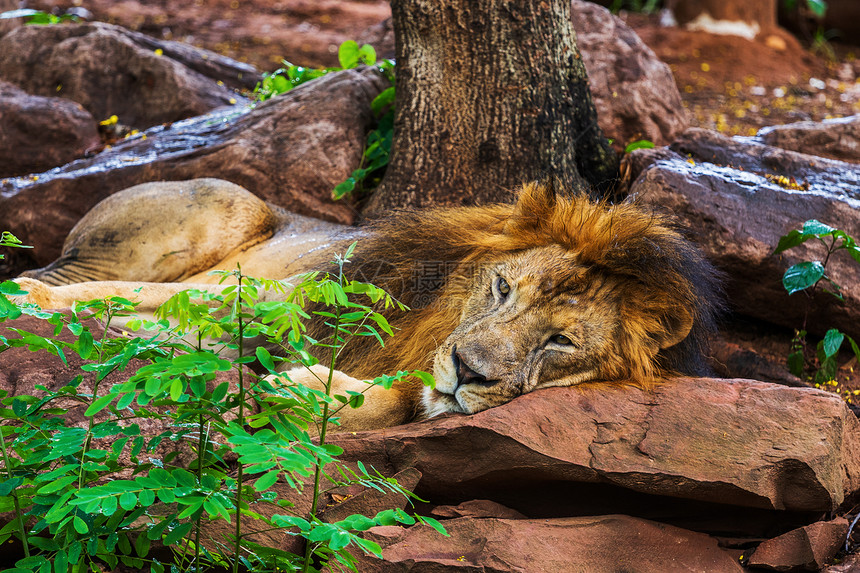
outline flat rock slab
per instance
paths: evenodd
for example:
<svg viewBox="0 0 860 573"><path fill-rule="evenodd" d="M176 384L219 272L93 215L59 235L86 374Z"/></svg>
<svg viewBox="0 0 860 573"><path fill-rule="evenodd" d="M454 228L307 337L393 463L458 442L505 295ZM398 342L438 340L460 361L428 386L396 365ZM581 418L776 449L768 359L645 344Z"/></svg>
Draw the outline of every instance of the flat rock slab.
<svg viewBox="0 0 860 573"><path fill-rule="evenodd" d="M389 472L415 466L423 475L415 493L435 503L458 495L460 499L487 498L488 492L511 489L524 494L554 485L586 482L610 485L646 494L754 508L809 512L832 511L860 487L860 424L838 396L813 389L797 389L753 381L694 378L680 378L662 383L653 391L597 384L532 392L502 406L470 416L448 416L377 432L334 435L331 440L345 449L345 460L359 459ZM559 499L554 501L563 512L595 500ZM590 506L592 512L601 513L599 504Z"/></svg>
<svg viewBox="0 0 860 573"><path fill-rule="evenodd" d="M160 126L87 160L80 160L39 176L0 181L0 228L11 231L26 244L36 247L30 251L16 250L8 255L6 274L12 276L28 268L44 266L60 255L62 244L72 227L97 203L115 192L141 183L164 180L179 181L212 176L238 184L259 197L292 212L342 223L352 223L356 212L348 202L335 202L330 195L334 186L345 179L360 162L367 131L374 122L369 102L389 84L374 68L333 73L253 107L236 106L164 127Z"/></svg>
<svg viewBox="0 0 860 573"><path fill-rule="evenodd" d="M49 26L27 26L19 28L0 38L0 79L14 83L33 95L65 97L79 103L100 121L116 114L122 124L142 128L199 115L242 98L227 86L252 88L260 76L253 68L208 51L169 41L154 40L142 34L104 23L85 23Z"/></svg>
<svg viewBox="0 0 860 573"><path fill-rule="evenodd" d="M860 237L860 165L803 154L746 140L732 139L702 129L690 129L667 149L634 152L633 164L647 165L632 186L630 191L642 200L669 209L688 226L694 239L701 245L712 262L725 273L728 298L734 311L791 328L800 328L808 309L807 329L820 335L833 326L855 338L860 336L860 266L844 252L838 252L828 261L827 274L844 288L845 303L841 304L828 294L819 291L811 301L803 294L787 295L781 281L787 267L804 260L824 260L824 246L814 240L778 255L772 254L781 236L813 219L844 230L851 236ZM780 175L807 189L791 189L773 179Z"/></svg>
<svg viewBox="0 0 860 573"><path fill-rule="evenodd" d="M444 521L444 526L450 537L444 537L426 525L404 529L394 526L372 528L366 536L381 545L385 561L366 556L360 557L358 569L364 573L392 573L397 572L424 573L448 571L504 573L588 571L597 573L678 571L710 573L739 572L743 570L734 556L720 549L714 539L708 536L649 521L621 515L531 520L466 517Z"/></svg>
<svg viewBox="0 0 860 573"><path fill-rule="evenodd" d="M758 132L752 141L802 153L855 163L860 163L860 114L849 117L831 119L816 123L812 121L765 127Z"/></svg>
<svg viewBox="0 0 860 573"><path fill-rule="evenodd" d="M0 80L0 178L39 172L64 164L84 156L87 151L98 149L101 143L96 119L78 103L62 98L30 95L13 84Z"/></svg>

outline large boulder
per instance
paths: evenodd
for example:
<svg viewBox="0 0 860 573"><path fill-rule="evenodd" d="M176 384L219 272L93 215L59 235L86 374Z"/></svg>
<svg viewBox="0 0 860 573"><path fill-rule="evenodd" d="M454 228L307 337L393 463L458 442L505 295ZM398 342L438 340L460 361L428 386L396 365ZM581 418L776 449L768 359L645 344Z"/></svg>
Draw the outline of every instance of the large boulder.
<svg viewBox="0 0 860 573"><path fill-rule="evenodd" d="M637 35L632 29L602 6L582 0L573 0L571 12L578 43L587 72L600 124L606 136L622 147L628 143L639 140L649 140L658 145L666 145L690 125L671 71Z"/></svg>
<svg viewBox="0 0 860 573"><path fill-rule="evenodd" d="M203 177L215 177L236 183L265 200L296 213L342 223L352 223L356 210L347 202L334 202L330 191L359 164L367 133L374 120L369 102L389 84L374 68L331 73L254 107L238 106L164 127L157 127L89 159L79 160L37 178L18 178L0 182L0 229L9 230L35 249L10 252L5 274L14 275L28 268L45 265L58 257L67 234L81 217L101 200L118 191L144 182L164 180L179 181Z"/></svg>
<svg viewBox="0 0 860 573"><path fill-rule="evenodd" d="M857 239L860 235L860 166L778 148L747 140L727 138L714 132L694 128L687 131L667 149L635 151L632 160L635 170L646 166L632 186L631 192L642 200L669 209L686 223L695 239L715 264L725 272L728 297L733 311L791 328L801 328L805 321L809 331L820 335L833 326L857 339L860 335L860 265L844 251L838 252L828 261L826 274L843 287L844 304L820 290L811 300L801 293L788 297L780 281L787 267L803 260L824 260L824 247L815 240L777 255L772 254L781 236L812 218L841 229Z"/></svg>
<svg viewBox="0 0 860 573"><path fill-rule="evenodd" d="M238 63L213 53L174 42L154 40L146 36L104 23L87 23L50 26L27 26L19 28L0 38L0 78L16 84L31 94L45 96L61 96L79 103L100 121L116 114L122 124L142 128L201 115L218 107L244 99L226 86L252 87L260 76L249 66Z"/></svg>
<svg viewBox="0 0 860 573"><path fill-rule="evenodd" d="M457 518L443 522L449 537L444 537L428 527L413 527L408 530L393 526L371 528L368 537L382 547L384 561L366 556L359 557L359 570L365 573L393 573L397 572L428 573L451 571L495 573L585 571L596 572L631 571L645 572L676 571L711 573L742 572L742 568L734 556L719 548L715 539L706 535L623 515L540 519Z"/></svg>
<svg viewBox="0 0 860 573"><path fill-rule="evenodd" d="M331 439L345 450L346 459L360 459L390 473L414 466L423 476L417 487L417 494L438 504L471 499L492 499L531 517L642 511L641 517L653 517L639 493L660 496L663 517L682 507L673 498L739 507L779 510L787 522L792 512L822 512L836 510L860 485L860 424L838 396L813 389L796 389L755 381L681 378L664 382L652 391L590 383L573 389L551 389L527 394L506 405L467 416L446 416L377 433L339 434Z"/></svg>
<svg viewBox="0 0 860 573"><path fill-rule="evenodd" d="M95 151L101 143L97 128L97 122L92 115L75 102L61 98L30 95L12 84L0 80L0 178L41 172L81 157L88 151Z"/></svg>

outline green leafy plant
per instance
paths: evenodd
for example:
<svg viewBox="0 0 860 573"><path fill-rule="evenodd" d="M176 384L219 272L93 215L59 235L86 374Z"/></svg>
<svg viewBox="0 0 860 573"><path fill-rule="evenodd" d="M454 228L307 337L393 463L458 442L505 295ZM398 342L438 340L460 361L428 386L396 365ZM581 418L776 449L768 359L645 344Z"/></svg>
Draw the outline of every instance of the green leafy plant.
<svg viewBox="0 0 860 573"><path fill-rule="evenodd" d="M166 301L151 320L135 317L135 304L118 296L74 305L69 314L44 311L31 304L15 304L4 296L25 294L13 281L0 284L0 321L26 314L46 320L54 334L46 337L11 327L17 338L0 338L0 352L16 347L54 354L66 362L70 352L79 356L84 366L58 390L37 386L38 394L4 395L0 412L0 509L16 516L0 530L0 544L15 536L23 545L24 555L10 571L48 572L96 570L101 564L162 571L201 571L210 566L255 571L318 571L327 567L355 570L354 550L382 557L379 546L359 534L376 525L425 523L444 533L439 522L394 508L371 516L354 515L330 524L319 518L320 499L327 489L356 484L412 496L394 481L359 463L352 469L336 461L341 450L325 440L342 409L361 407L366 390L335 394L332 382L339 352L356 336L373 336L381 342L394 332L379 309L403 306L375 285L346 279L343 270L355 245L335 261L337 272L305 274L293 284L244 276L240 269L219 275L236 283L213 292L186 290ZM300 556L249 541L247 523L306 539L306 551ZM330 371L314 388L292 382L282 366L310 368L323 359ZM281 479L294 489L311 488L312 510L303 514L271 488ZM432 385L428 373L404 371L381 376L367 385L389 386L410 376ZM224 520L233 532L227 539L206 542L204 535L207 523ZM148 362L123 382L108 384L108 375L126 369L134 358ZM308 336L305 322L315 317L326 322L330 333L319 341ZM165 429L157 435L144 435L143 423L155 420ZM83 410L83 423L68 424L71 405ZM155 540L172 550L172 559L151 551ZM127 336L109 337L110 326L124 322ZM57 338L63 330L73 335L72 343ZM190 463L179 463L181 452L193 454ZM218 375L232 370L234 385ZM94 332L90 317L105 325Z"/></svg>
<svg viewBox="0 0 860 573"><path fill-rule="evenodd" d="M853 238L842 230L831 227L816 220L807 220L800 230L796 229L781 237L773 254L778 254L811 240L819 241L826 250L824 260L804 261L791 266L786 271L782 280L783 286L789 295L804 291L810 301L819 288L843 302L842 287L827 275L827 265L835 252L844 251L860 265L860 249ZM834 378L838 367L836 358L843 343L846 339L856 357L860 360L860 349L853 339L834 328L827 331L824 337L817 345L816 352L819 367L815 370L814 379L816 383L824 383ZM802 328L795 333L788 358L788 365L791 372L797 376L802 376L806 369L807 360L806 325L808 314L808 305Z"/></svg>
<svg viewBox="0 0 860 573"><path fill-rule="evenodd" d="M339 67L316 69L297 66L285 61L283 67L270 74L265 74L263 80L255 89L256 99L262 101L291 90L295 87L331 72L354 68L360 65L375 65L390 81L391 85L376 97L370 105L376 120L376 126L368 134L360 165L352 172L348 178L334 187L331 193L335 199L340 199L354 193L361 194L369 191L378 185L388 164L393 137L394 103L395 96L394 79L394 62L390 60L377 61L376 53L372 46L365 44L361 46L351 40L341 44L338 51Z"/></svg>
<svg viewBox="0 0 860 573"><path fill-rule="evenodd" d="M7 231L3 231L0 235L0 247L28 248L32 248L33 247L24 245L20 240L11 233ZM6 257L0 252L0 261Z"/></svg>

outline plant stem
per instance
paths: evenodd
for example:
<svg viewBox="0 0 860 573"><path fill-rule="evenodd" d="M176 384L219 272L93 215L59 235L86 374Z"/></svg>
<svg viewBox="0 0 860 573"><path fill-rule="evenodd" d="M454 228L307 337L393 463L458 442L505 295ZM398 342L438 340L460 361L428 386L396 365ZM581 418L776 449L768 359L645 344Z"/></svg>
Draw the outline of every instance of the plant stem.
<svg viewBox="0 0 860 573"><path fill-rule="evenodd" d="M29 545L27 533L21 512L17 489L12 492L13 501L15 508L15 514L20 532L25 554L25 557L30 557ZM12 479L10 462L1 426L0 429L0 446L2 446L2 451L7 477L7 479Z"/></svg>
<svg viewBox="0 0 860 573"><path fill-rule="evenodd" d="M85 458L89 448L92 438L92 431L95 424L93 415L88 418L88 426L81 454L81 464L78 479L78 489L80 490L83 486L84 470ZM105 324L99 346L98 362L101 363L104 350L104 344L113 316L111 302L106 299L106 317ZM92 400L91 405L98 397L98 389L102 379L97 374L93 383Z"/></svg>
<svg viewBox="0 0 860 573"><path fill-rule="evenodd" d="M245 391L243 380L243 366L241 362L243 355L243 343L244 323L242 319L242 288L243 276L239 268L238 277L238 287L236 293L235 311L238 323L238 360L240 361L238 371L238 396L239 400L237 422L240 427L244 427L244 413ZM236 514L233 573L238 573L239 567L239 558L241 546L241 511L243 479L243 466L240 462L238 466L237 485L235 500Z"/></svg>
<svg viewBox="0 0 860 573"><path fill-rule="evenodd" d="M203 465L203 459L205 443L204 438L204 419L201 412L198 416L198 483L202 483ZM195 530L195 552L193 561L194 563L194 571L198 573L201 571L200 566L200 540L202 525L202 514L196 519ZM198 329L197 352L201 351L202 347L202 334Z"/></svg>
<svg viewBox="0 0 860 573"><path fill-rule="evenodd" d="M335 304L334 332L334 338L332 343L328 377L326 382L325 393L328 398L331 393L331 389L338 353L341 308L340 304ZM322 470L322 464L317 460L314 475L314 486L311 509L307 520L311 523L316 516L320 494L320 481ZM323 406L322 424L319 439L320 447L324 446L329 418L329 403L327 399ZM310 563L312 552L312 544L307 540L302 573L307 573ZM343 262L339 260L338 284L342 289L343 283Z"/></svg>

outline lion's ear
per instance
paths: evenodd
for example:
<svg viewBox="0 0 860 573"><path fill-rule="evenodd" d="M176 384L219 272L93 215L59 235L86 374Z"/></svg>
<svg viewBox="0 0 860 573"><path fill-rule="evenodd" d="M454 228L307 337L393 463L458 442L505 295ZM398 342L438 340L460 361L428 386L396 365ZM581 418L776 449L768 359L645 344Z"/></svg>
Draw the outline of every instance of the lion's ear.
<svg viewBox="0 0 860 573"><path fill-rule="evenodd" d="M526 237L542 236L545 232L545 227L551 219L556 203L554 191L540 182L531 182L523 185L519 193L517 201L510 216L505 224L504 234L521 238Z"/></svg>
<svg viewBox="0 0 860 573"><path fill-rule="evenodd" d="M661 317L662 332L658 333L655 337L660 349L666 349L679 343L687 337L692 329L694 321L693 316L690 310L679 305L667 310Z"/></svg>

